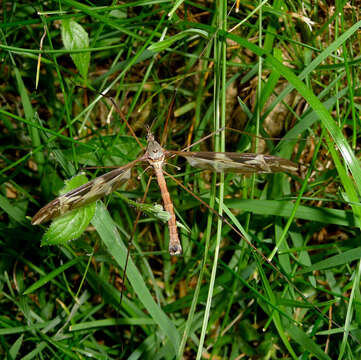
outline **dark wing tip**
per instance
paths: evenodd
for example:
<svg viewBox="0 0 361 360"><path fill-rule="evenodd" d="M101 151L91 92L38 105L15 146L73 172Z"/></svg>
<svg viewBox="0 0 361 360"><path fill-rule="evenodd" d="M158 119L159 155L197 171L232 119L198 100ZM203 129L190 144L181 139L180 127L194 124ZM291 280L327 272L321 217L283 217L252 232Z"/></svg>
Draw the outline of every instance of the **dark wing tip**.
<svg viewBox="0 0 361 360"><path fill-rule="evenodd" d="M33 217L31 221L32 226L33 225L39 225L48 221L60 215L60 213L61 213L59 204L60 204L59 198L57 198L53 200L53 201L46 205L37 212Z"/></svg>
<svg viewBox="0 0 361 360"><path fill-rule="evenodd" d="M34 216L31 221L31 224L35 226L35 225L39 225L49 220L44 212L42 208L41 210L37 212Z"/></svg>

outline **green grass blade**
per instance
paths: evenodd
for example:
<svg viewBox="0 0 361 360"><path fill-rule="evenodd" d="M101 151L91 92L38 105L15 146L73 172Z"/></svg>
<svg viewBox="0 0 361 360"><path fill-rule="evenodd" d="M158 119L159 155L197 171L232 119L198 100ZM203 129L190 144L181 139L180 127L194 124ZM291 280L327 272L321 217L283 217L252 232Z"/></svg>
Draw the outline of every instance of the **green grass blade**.
<svg viewBox="0 0 361 360"><path fill-rule="evenodd" d="M167 335L168 339L173 345L175 352L177 351L180 341L180 337L176 328L168 317L154 301L142 277L131 258L129 260L126 276L135 292L149 314L162 330L163 334ZM96 213L92 221L92 222L108 250L113 256L118 265L124 270L127 248L121 240L112 219L102 203L98 202Z"/></svg>

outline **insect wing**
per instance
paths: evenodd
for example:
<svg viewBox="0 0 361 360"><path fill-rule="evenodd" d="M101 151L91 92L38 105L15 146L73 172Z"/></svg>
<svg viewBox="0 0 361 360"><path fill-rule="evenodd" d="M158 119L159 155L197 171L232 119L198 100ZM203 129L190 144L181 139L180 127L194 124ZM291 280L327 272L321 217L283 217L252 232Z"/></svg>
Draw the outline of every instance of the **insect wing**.
<svg viewBox="0 0 361 360"><path fill-rule="evenodd" d="M247 174L254 173L262 173L285 172L295 174L299 174L299 166L291 161L276 156L250 153L218 152L173 152L186 158L190 165L198 168L210 170L218 172L231 172Z"/></svg>
<svg viewBox="0 0 361 360"><path fill-rule="evenodd" d="M72 210L93 202L114 191L118 188L130 178L130 170L134 163L131 163L123 167L114 170L96 178L93 180L65 194L58 197L39 210L32 219L32 224L37 225L48 221L64 214Z"/></svg>

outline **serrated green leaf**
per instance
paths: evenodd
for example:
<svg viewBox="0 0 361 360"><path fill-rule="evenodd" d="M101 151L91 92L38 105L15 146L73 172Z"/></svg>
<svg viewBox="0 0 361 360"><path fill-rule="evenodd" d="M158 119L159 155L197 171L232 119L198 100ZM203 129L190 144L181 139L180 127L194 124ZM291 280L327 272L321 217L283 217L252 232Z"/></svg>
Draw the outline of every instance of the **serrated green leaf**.
<svg viewBox="0 0 361 360"><path fill-rule="evenodd" d="M81 207L53 220L47 231L42 238L41 245L56 245L63 244L70 240L76 239L82 234L89 224L95 213L96 204L95 202L88 205ZM69 180L64 188L60 193L63 194L84 184L88 181L85 175L81 174Z"/></svg>
<svg viewBox="0 0 361 360"><path fill-rule="evenodd" d="M65 49L70 50L74 50L89 49L89 39L88 34L82 26L73 20L63 20L61 30L62 39ZM81 53L76 53L70 54L71 57L81 76L85 79L87 78L88 71L90 60L90 52L83 52Z"/></svg>

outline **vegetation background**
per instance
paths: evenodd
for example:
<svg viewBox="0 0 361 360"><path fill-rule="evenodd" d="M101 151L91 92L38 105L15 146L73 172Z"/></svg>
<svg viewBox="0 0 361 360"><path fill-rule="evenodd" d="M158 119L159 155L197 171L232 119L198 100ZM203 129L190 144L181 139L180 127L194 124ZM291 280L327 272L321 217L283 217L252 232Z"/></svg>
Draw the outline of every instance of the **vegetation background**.
<svg viewBox="0 0 361 360"><path fill-rule="evenodd" d="M150 0L130 1L14 1L2 1L0 31L1 66L0 153L0 355L8 359L170 359L311 358L324 359L359 358L361 335L360 257L361 171L358 161L360 129L360 14L358 1L189 1ZM169 178L168 185L176 211L185 254L172 259L167 252L168 228L159 218L164 215L155 204L163 203L155 180L150 184L145 207L140 205L150 173L137 165L129 182L104 200L106 207L99 202L90 225L82 235L74 234L65 223L60 233L76 240L70 242L57 238L58 246L45 246L44 226L32 227L30 220L37 210L58 195L66 180L88 166L121 166L136 158L142 151L124 122L125 117L144 146L147 125L159 140L166 136L164 147L179 150L224 126L245 132L222 130L193 148L203 150L271 153L302 164L302 176L279 174L244 176L237 174L215 175L193 169L180 159L171 159L181 170L169 166L165 169L219 213L219 217ZM141 216L133 237L125 285L122 280L127 249L139 207L148 214ZM91 178L105 169L86 171ZM111 96L119 106L122 115L115 111Z"/></svg>

